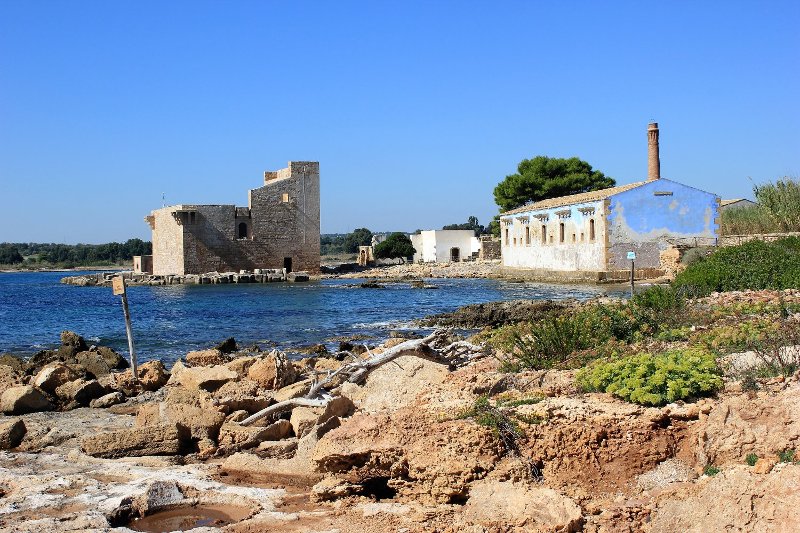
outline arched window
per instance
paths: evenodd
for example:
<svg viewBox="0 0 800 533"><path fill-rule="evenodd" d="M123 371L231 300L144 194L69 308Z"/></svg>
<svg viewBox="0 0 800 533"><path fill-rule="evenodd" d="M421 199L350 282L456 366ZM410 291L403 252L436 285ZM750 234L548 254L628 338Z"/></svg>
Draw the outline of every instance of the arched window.
<svg viewBox="0 0 800 533"><path fill-rule="evenodd" d="M238 226L238 238L240 239L244 239L248 238L248 230L247 225L245 222L241 222Z"/></svg>
<svg viewBox="0 0 800 533"><path fill-rule="evenodd" d="M562 221L559 226L559 241L560 243L564 243L565 239L565 225Z"/></svg>
<svg viewBox="0 0 800 533"><path fill-rule="evenodd" d="M590 242L595 240L595 221L594 219L590 219L589 224L589 238Z"/></svg>

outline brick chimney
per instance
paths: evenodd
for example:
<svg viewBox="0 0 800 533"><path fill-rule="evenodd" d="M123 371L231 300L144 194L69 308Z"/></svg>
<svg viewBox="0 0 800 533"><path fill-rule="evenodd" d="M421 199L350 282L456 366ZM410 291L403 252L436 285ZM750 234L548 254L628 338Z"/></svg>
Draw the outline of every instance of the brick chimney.
<svg viewBox="0 0 800 533"><path fill-rule="evenodd" d="M647 181L652 181L660 179L659 139L659 131L657 123L654 122L649 124L647 133L648 137L648 176Z"/></svg>

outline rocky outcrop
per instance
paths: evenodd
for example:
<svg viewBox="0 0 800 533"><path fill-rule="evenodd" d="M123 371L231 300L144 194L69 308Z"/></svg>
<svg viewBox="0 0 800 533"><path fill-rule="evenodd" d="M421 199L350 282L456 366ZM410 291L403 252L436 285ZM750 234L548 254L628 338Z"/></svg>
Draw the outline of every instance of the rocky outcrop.
<svg viewBox="0 0 800 533"><path fill-rule="evenodd" d="M105 458L134 457L157 455L175 455L181 451L181 442L177 426L173 424L159 424L120 430L86 437L81 440L81 450L90 456Z"/></svg>
<svg viewBox="0 0 800 533"><path fill-rule="evenodd" d="M237 379L237 374L233 371L222 365L218 365L207 367L199 367L189 368L178 361L173 367L171 371L171 375L168 383L177 384L189 389L211 391L217 390L227 382Z"/></svg>
<svg viewBox="0 0 800 533"><path fill-rule="evenodd" d="M35 412L52 410L54 407L45 394L39 389L33 386L26 385L24 386L12 387L7 389L0 398L0 411L7 414L16 415Z"/></svg>
<svg viewBox="0 0 800 533"><path fill-rule="evenodd" d="M106 391L100 383L96 380L91 380L77 379L56 387L55 394L62 401L70 408L78 406L87 406L91 401L104 395Z"/></svg>
<svg viewBox="0 0 800 533"><path fill-rule="evenodd" d="M187 363L191 366L195 367L200 366L205 366L222 365L228 362L228 358L224 356L220 350L216 349L210 349L208 350L192 351L187 353L185 358Z"/></svg>
<svg viewBox="0 0 800 533"><path fill-rule="evenodd" d="M248 373L248 378L266 389L276 390L294 383L296 376L296 372L292 362L288 360L285 354L277 351L274 351L269 354L259 359L250 366Z"/></svg>
<svg viewBox="0 0 800 533"><path fill-rule="evenodd" d="M38 387L44 391L53 394L59 386L79 378L78 372L66 364L59 362L55 362L47 365L40 370L32 380L32 385Z"/></svg>
<svg viewBox="0 0 800 533"><path fill-rule="evenodd" d="M14 419L9 421L0 423L0 450L7 450L18 447L25 436L27 429L23 419Z"/></svg>

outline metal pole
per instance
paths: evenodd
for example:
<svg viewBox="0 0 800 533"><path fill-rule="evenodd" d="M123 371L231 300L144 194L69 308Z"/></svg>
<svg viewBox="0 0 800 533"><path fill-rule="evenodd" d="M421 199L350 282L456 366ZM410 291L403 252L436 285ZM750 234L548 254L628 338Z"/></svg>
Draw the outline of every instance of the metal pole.
<svg viewBox="0 0 800 533"><path fill-rule="evenodd" d="M634 260L631 260L630 282L631 299L634 295Z"/></svg>
<svg viewBox="0 0 800 533"><path fill-rule="evenodd" d="M127 295L125 289L124 278L122 278L123 287L123 291L121 295L122 303L124 314L127 338L128 342L132 372L134 382L138 382L138 367L133 338Z"/></svg>

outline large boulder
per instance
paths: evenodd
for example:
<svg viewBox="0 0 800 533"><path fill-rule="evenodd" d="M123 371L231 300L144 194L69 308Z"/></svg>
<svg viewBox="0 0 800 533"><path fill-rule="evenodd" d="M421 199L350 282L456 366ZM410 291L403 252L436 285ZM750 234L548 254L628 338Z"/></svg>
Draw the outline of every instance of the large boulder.
<svg viewBox="0 0 800 533"><path fill-rule="evenodd" d="M59 362L55 362L47 365L41 369L33 379L32 384L46 392L53 394L59 386L79 378L78 373L65 363Z"/></svg>
<svg viewBox="0 0 800 533"><path fill-rule="evenodd" d="M240 381L229 381L213 392L213 396L221 406L225 406L230 412L235 411L244 410L251 414L268 406L272 403L272 396L264 394L258 383L248 379L243 379Z"/></svg>
<svg viewBox="0 0 800 533"><path fill-rule="evenodd" d="M84 351L76 354L75 357L76 362L85 369L87 373L92 375L93 377L98 378L111 374L112 368L100 353L93 351Z"/></svg>
<svg viewBox="0 0 800 533"><path fill-rule="evenodd" d="M469 499L463 508L458 520L461 527L478 525L493 531L505 531L509 524L513 524L521 531L580 531L583 521L581 507L573 500L549 488L515 483L509 481L483 480L472 484L469 493Z"/></svg>
<svg viewBox="0 0 800 533"><path fill-rule="evenodd" d="M81 448L84 453L96 457L108 458L135 457L154 455L174 455L180 453L181 445L178 429L174 424L161 424L159 425L135 427L86 437L81 440Z"/></svg>
<svg viewBox="0 0 800 533"><path fill-rule="evenodd" d="M193 367L218 365L222 365L228 362L228 358L224 356L220 350L216 349L210 349L208 350L192 351L188 352L185 358L188 364Z"/></svg>
<svg viewBox="0 0 800 533"><path fill-rule="evenodd" d="M146 404L139 409L136 419L136 425L140 427L164 424L176 425L181 433L181 437L185 440L192 439L196 441L207 439L216 440L225 418L224 414L218 411L204 408L184 403L171 403L163 402L158 404Z"/></svg>
<svg viewBox="0 0 800 533"><path fill-rule="evenodd" d="M57 397L66 403L69 407L88 406L91 401L104 395L106 392L103 386L96 380L91 380L77 379L64 384L56 388L55 393Z"/></svg>
<svg viewBox="0 0 800 533"><path fill-rule="evenodd" d="M266 389L276 390L291 384L296 380L296 373L293 363L289 361L284 353L273 350L271 353L256 361L248 370L248 377Z"/></svg>
<svg viewBox="0 0 800 533"><path fill-rule="evenodd" d="M238 379L238 375L233 371L221 365L217 365L208 367L198 367L190 368L178 362L173 367L168 384L179 384L186 388L197 390L214 391L218 389L227 382Z"/></svg>
<svg viewBox="0 0 800 533"><path fill-rule="evenodd" d="M8 388L0 398L0 410L5 413L15 415L35 412L52 410L54 406L40 389L29 385Z"/></svg>
<svg viewBox="0 0 800 533"><path fill-rule="evenodd" d="M121 370L129 367L129 361L110 347L101 346L93 348L104 360L109 367L114 370Z"/></svg>
<svg viewBox="0 0 800 533"><path fill-rule="evenodd" d="M25 435L27 430L25 424L22 419L14 419L6 422L0 423L0 450L8 450L19 446Z"/></svg>
<svg viewBox="0 0 800 533"><path fill-rule="evenodd" d="M10 366L4 365L0 365L0 395L8 389L22 384L22 375Z"/></svg>
<svg viewBox="0 0 800 533"><path fill-rule="evenodd" d="M244 426L234 423L224 423L220 429L218 442L220 447L227 453L256 447L263 441L272 441L280 439L288 435L291 429L291 425L285 420L279 420L279 421L266 427L252 426Z"/></svg>
<svg viewBox="0 0 800 533"><path fill-rule="evenodd" d="M335 397L324 407L296 407L292 412L290 419L291 425L296 436L301 437L305 435L315 426L324 422L333 417L337 417L342 418L350 415L356 410L353 404L347 397Z"/></svg>

